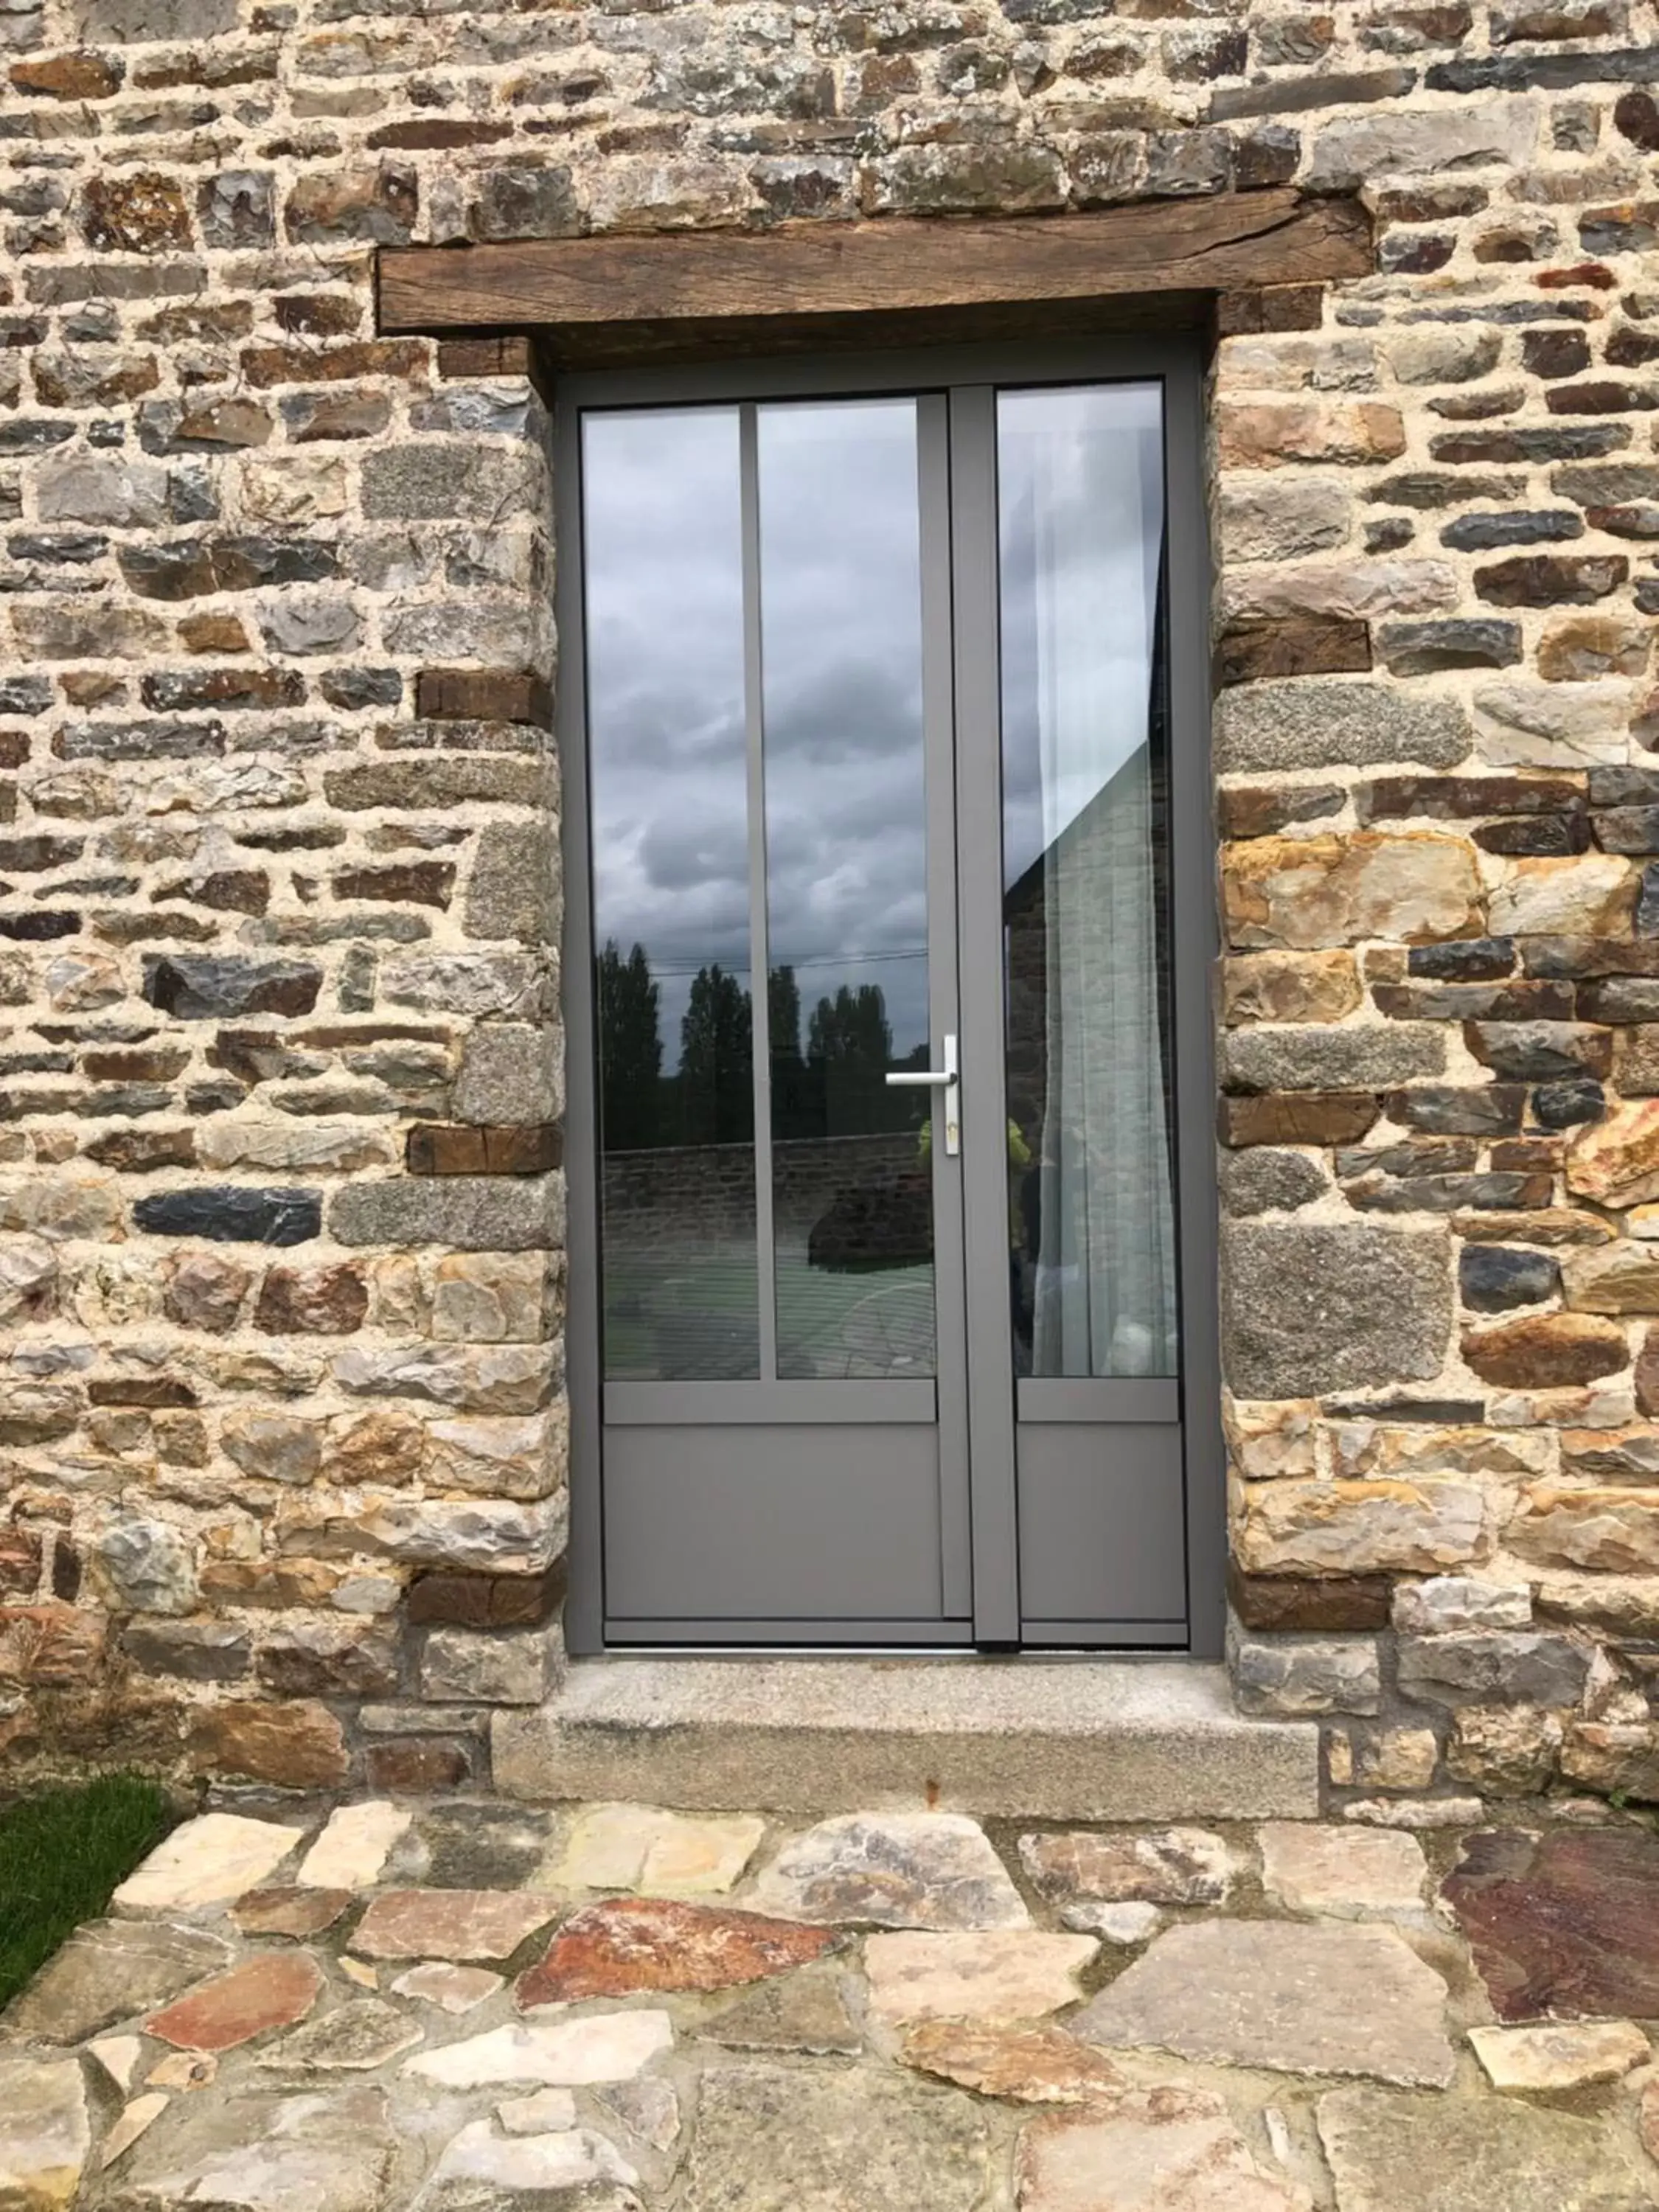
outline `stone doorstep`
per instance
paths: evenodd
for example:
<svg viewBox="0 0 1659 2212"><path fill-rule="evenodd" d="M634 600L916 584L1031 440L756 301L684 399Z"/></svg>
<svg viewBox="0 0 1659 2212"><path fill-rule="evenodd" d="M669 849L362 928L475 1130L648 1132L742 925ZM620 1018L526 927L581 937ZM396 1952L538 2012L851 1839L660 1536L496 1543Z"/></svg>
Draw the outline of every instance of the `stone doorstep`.
<svg viewBox="0 0 1659 2212"><path fill-rule="evenodd" d="M1319 1816L1318 1729L1313 1723L1243 1719L1236 1712L1223 1667L1189 1662L879 1659L714 1661L609 1656L574 1662L556 1697L537 1711L498 1711L492 1722L495 1784L502 1795L527 1801L637 1801L692 1810L759 1809L789 1814L926 1806L995 1817L1095 1821L1238 1820Z"/></svg>

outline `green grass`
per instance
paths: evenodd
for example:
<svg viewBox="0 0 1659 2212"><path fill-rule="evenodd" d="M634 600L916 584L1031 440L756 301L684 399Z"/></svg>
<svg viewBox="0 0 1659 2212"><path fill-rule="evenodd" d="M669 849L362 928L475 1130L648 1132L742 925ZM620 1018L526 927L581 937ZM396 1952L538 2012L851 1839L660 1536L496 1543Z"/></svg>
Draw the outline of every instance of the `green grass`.
<svg viewBox="0 0 1659 2212"><path fill-rule="evenodd" d="M0 1808L0 2007L10 2001L76 1925L102 1913L113 1890L180 1817L162 1786L137 1775L113 1773L79 1785L46 1789Z"/></svg>

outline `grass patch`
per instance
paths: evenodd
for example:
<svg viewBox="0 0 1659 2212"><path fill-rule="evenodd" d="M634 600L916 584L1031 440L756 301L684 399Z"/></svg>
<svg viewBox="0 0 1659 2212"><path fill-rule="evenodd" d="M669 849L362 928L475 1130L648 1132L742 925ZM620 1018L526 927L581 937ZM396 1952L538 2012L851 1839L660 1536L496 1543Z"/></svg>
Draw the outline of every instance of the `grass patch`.
<svg viewBox="0 0 1659 2212"><path fill-rule="evenodd" d="M163 1786L139 1776L114 1772L78 1785L46 1789L0 1808L0 2007L9 2002L77 1924L102 1913L113 1890L180 1817Z"/></svg>

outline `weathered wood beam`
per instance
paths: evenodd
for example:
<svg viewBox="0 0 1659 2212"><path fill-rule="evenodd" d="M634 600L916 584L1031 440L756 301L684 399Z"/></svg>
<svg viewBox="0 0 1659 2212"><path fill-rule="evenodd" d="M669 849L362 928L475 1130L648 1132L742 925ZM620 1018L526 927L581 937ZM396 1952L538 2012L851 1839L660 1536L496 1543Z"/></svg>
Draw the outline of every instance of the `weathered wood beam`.
<svg viewBox="0 0 1659 2212"><path fill-rule="evenodd" d="M925 313L1152 295L1232 293L1366 275L1374 266L1370 218L1356 198L1304 197L1285 189L1039 218L793 223L767 232L703 232L532 240L461 248L386 248L379 256L380 329L386 333L486 330L541 331L581 350L600 331L648 327L658 343L680 326L738 323L757 336L807 319Z"/></svg>

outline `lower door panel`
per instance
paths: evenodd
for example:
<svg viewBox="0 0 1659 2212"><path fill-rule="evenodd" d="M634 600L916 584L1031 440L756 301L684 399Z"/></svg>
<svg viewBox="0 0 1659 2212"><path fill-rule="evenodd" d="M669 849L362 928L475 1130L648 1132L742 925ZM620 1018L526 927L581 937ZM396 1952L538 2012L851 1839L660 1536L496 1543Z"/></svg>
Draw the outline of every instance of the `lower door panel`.
<svg viewBox="0 0 1659 2212"><path fill-rule="evenodd" d="M1041 1423L1020 1425L1016 1436L1022 1638L1027 1644L1181 1644L1185 1641L1187 1606L1182 1431L1176 1425Z"/></svg>

